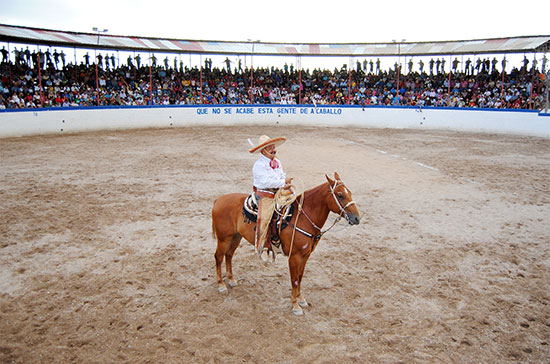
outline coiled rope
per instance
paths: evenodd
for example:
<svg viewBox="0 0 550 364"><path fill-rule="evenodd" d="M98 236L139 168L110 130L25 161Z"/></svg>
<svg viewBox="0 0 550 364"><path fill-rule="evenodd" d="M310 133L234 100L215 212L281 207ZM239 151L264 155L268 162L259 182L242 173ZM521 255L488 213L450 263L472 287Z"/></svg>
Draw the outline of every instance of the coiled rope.
<svg viewBox="0 0 550 364"><path fill-rule="evenodd" d="M276 193L274 197L277 205L287 207L291 205L298 197L296 186L294 184L290 184L289 189L279 189ZM300 178L299 180L302 186L302 192L300 200L298 203L298 210L296 214L296 218L294 223L294 227L292 235L288 258L290 260L292 253L293 244L299 216L302 210L303 202L305 194L303 181ZM281 213L276 210L274 211L282 217L283 217L284 213Z"/></svg>

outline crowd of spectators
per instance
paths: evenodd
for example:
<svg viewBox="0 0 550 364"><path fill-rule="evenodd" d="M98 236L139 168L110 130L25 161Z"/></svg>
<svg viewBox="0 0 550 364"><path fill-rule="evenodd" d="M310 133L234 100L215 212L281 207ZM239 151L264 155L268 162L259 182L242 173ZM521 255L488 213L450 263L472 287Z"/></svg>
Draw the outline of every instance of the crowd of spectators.
<svg viewBox="0 0 550 364"><path fill-rule="evenodd" d="M422 67L414 73L410 66L406 74L399 73L399 86L397 65L388 70L373 69L372 61L369 69L366 63L350 69L345 65L332 71L319 69L299 71L286 65L282 68L254 68L252 80L250 70L239 66L232 69L228 61L227 67L216 68L206 59L204 67L189 68L175 62L170 66L166 59L163 65L158 65L154 59L152 67L140 64L139 59L128 59L127 64L115 66L114 57L97 58L92 64L88 56L80 65L65 64L64 54L60 53L53 60L49 54L39 58L44 59L39 70L37 57L19 55L14 62L4 56L0 68L0 109L24 108L121 105L241 104L298 104L331 105L340 104L363 105L404 105L485 108L540 109L544 106L545 74L533 65L529 69L527 61L521 68L514 68L503 74L486 60L468 68L466 72L454 69L446 71L438 63L435 72L432 63L426 72Z"/></svg>

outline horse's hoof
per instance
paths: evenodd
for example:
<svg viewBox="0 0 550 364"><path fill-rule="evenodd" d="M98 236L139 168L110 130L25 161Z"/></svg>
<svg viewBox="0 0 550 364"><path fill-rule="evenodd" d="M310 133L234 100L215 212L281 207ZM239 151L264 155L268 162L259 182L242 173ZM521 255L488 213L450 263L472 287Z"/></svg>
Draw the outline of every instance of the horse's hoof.
<svg viewBox="0 0 550 364"><path fill-rule="evenodd" d="M223 286L218 287L218 292L221 293L227 293L227 291L228 291L226 286L225 285Z"/></svg>
<svg viewBox="0 0 550 364"><path fill-rule="evenodd" d="M305 308L309 307L309 305L306 300L302 300L304 301L299 301L297 302L298 304L301 308Z"/></svg>
<svg viewBox="0 0 550 364"><path fill-rule="evenodd" d="M227 284L228 284L230 288L233 288L237 286L238 284L236 280L228 280Z"/></svg>
<svg viewBox="0 0 550 364"><path fill-rule="evenodd" d="M300 308L293 308L292 313L297 316L302 316L303 314L303 310Z"/></svg>

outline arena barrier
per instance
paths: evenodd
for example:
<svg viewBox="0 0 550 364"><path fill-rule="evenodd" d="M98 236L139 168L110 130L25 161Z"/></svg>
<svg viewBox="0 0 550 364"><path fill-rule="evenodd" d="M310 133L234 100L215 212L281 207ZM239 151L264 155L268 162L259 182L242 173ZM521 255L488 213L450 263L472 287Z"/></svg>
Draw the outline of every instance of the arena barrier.
<svg viewBox="0 0 550 364"><path fill-rule="evenodd" d="M324 105L315 107L311 105L183 105L169 106L83 107L0 110L0 138L21 136L85 132L90 131L147 128L165 128L190 126L284 125L413 129L443 130L537 136L546 138L550 137L550 114L531 110L444 108L429 107L423 108L416 107L360 106Z"/></svg>

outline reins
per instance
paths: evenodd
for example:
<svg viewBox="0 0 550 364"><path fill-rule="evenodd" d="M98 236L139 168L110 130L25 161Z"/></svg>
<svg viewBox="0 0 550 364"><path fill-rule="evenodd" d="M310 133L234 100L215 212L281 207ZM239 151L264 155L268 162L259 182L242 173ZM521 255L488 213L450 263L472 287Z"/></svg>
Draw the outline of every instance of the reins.
<svg viewBox="0 0 550 364"><path fill-rule="evenodd" d="M323 235L334 227L341 219L345 213L345 209L356 203L353 200L349 202L344 206L342 206L335 194L335 189L340 185L344 185L340 180L340 184L336 179L334 186L329 184L330 191L337 204L340 209L340 213L338 217L334 220L331 226L324 230L316 225L311 219L308 215L303 208L303 203L305 195L305 192L303 188L303 180L302 183L302 188L303 192L301 196L300 200L298 204L298 210L295 221L292 235L290 248L288 258L289 259L291 258L293 245L296 230L297 230L308 236L312 237L314 240L313 250L320 239L321 239ZM298 227L298 220L301 212L315 228L320 232L316 235L310 234L303 230ZM291 186L295 188L294 184Z"/></svg>

